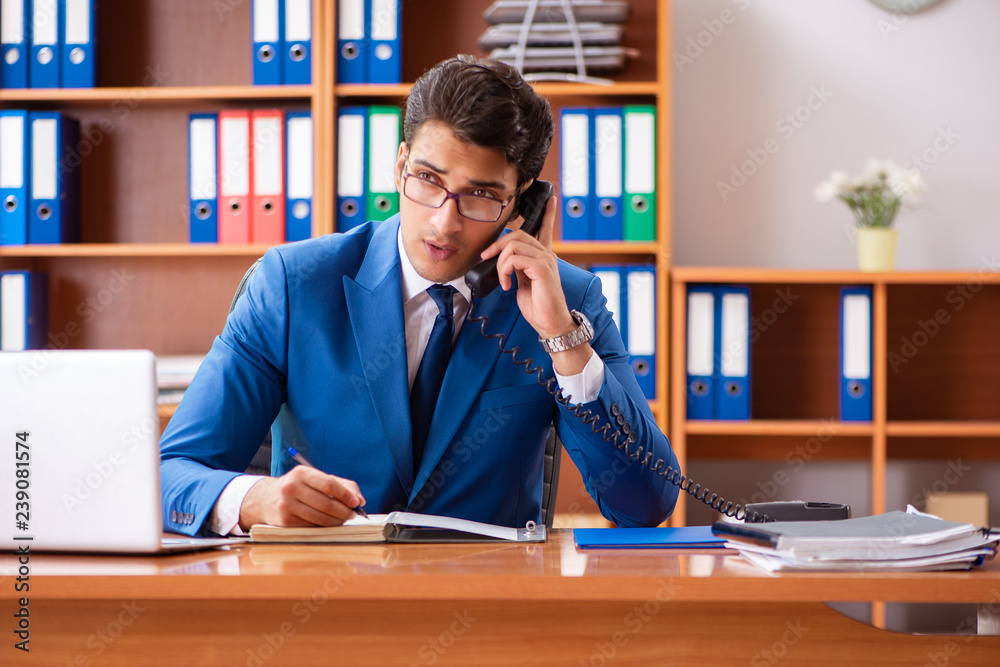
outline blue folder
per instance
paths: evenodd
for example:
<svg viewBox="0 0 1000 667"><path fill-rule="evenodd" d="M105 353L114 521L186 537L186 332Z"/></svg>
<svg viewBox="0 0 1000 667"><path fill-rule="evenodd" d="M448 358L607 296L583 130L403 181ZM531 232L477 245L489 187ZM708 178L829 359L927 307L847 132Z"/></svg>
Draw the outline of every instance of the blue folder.
<svg viewBox="0 0 1000 667"><path fill-rule="evenodd" d="M30 192L28 218L28 242L49 244L74 243L80 241L80 182L81 168L79 162L69 159L79 146L79 121L60 112L33 111L29 113L31 167Z"/></svg>
<svg viewBox="0 0 1000 667"><path fill-rule="evenodd" d="M286 149L285 153L286 165L286 183L285 187L286 199L286 241L290 242L307 239L312 236L312 207L314 179L313 128L311 111L288 111L286 115Z"/></svg>
<svg viewBox="0 0 1000 667"><path fill-rule="evenodd" d="M0 271L0 351L6 352L41 349L46 345L48 332L48 274L25 270Z"/></svg>
<svg viewBox="0 0 1000 667"><path fill-rule="evenodd" d="M624 341L629 354L629 361L634 371L637 383L648 400L656 399L656 305L656 274L652 268L644 266L629 266L622 269L622 294L621 303Z"/></svg>
<svg viewBox="0 0 1000 667"><path fill-rule="evenodd" d="M337 68L336 74L338 83L349 84L368 83L368 61L369 40L368 15L370 8L368 0L338 0L337 28L338 32L336 64Z"/></svg>
<svg viewBox="0 0 1000 667"><path fill-rule="evenodd" d="M582 528L574 529L574 540L577 548L679 548L683 549L726 548L726 539L712 535L711 526L693 526L689 527L623 528Z"/></svg>
<svg viewBox="0 0 1000 667"><path fill-rule="evenodd" d="M193 243L217 243L219 234L218 205L218 113L191 113L189 117L188 154L189 240Z"/></svg>
<svg viewBox="0 0 1000 667"><path fill-rule="evenodd" d="M718 361L715 351L716 324L715 287L711 285L699 285L693 284L688 286L687 297L686 366L687 385L686 410L688 419L708 420L715 417L714 383L718 368Z"/></svg>
<svg viewBox="0 0 1000 667"><path fill-rule="evenodd" d="M307 85L311 83L312 58L312 29L311 0L285 0L284 26L282 32L282 42L281 47L283 62L284 84Z"/></svg>
<svg viewBox="0 0 1000 667"><path fill-rule="evenodd" d="M283 58L279 57L279 49L282 27L282 10L284 4L282 0L253 0L252 7L253 80L254 85L280 85L283 81Z"/></svg>
<svg viewBox="0 0 1000 667"><path fill-rule="evenodd" d="M0 245L22 245L27 243L28 229L28 205L30 165L29 155L30 137L27 110L6 109L0 111L0 146L4 152L4 158L0 166Z"/></svg>
<svg viewBox="0 0 1000 667"><path fill-rule="evenodd" d="M721 285L716 287L715 298L715 352L717 376L713 379L715 404L714 417L721 420L750 420L751 406L750 398L751 390L750 360L751 354L750 331L750 289L744 286Z"/></svg>
<svg viewBox="0 0 1000 667"><path fill-rule="evenodd" d="M368 75L369 83L378 84L397 84L401 82L401 22L402 4L400 0L366 0L370 5L369 15L370 17L369 28L370 46L368 50Z"/></svg>
<svg viewBox="0 0 1000 667"><path fill-rule="evenodd" d="M95 0L65 0L61 33L63 37L62 52L61 80L63 88L93 88L96 84L96 52L95 48L96 36Z"/></svg>
<svg viewBox="0 0 1000 667"><path fill-rule="evenodd" d="M345 232L367 221L366 212L367 138L368 108L363 106L343 107L338 108L337 177L336 189L337 201L336 232Z"/></svg>
<svg viewBox="0 0 1000 667"><path fill-rule="evenodd" d="M61 2L57 0L31 0L30 48L31 60L28 69L30 88L59 88L61 84L60 68L61 62L60 29Z"/></svg>
<svg viewBox="0 0 1000 667"><path fill-rule="evenodd" d="M593 162L589 148L593 122L592 110L588 108L563 108L560 113L560 186L562 197L562 212L561 221L562 239L568 241L587 241L593 239L593 224L591 211L593 203Z"/></svg>
<svg viewBox="0 0 1000 667"><path fill-rule="evenodd" d="M29 0L3 0L4 7L9 13L3 17L10 19L13 25L2 26L3 41L0 45L0 88L11 89L22 89L28 87L28 77L30 54L28 35L30 23Z"/></svg>
<svg viewBox="0 0 1000 667"><path fill-rule="evenodd" d="M594 240L601 241L623 241L623 207L622 209L624 167L623 162L623 122L622 109L617 107L595 109L592 116L590 149L592 153L592 186L595 204L592 212Z"/></svg>
<svg viewBox="0 0 1000 667"><path fill-rule="evenodd" d="M871 422L873 414L872 399L872 286L846 287L841 288L840 364L840 412L842 421L852 421Z"/></svg>

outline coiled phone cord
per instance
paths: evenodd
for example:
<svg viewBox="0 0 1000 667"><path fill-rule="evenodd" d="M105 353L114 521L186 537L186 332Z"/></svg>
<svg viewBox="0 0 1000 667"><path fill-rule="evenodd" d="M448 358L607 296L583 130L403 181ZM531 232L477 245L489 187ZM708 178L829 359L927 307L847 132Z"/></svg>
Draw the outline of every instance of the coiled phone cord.
<svg viewBox="0 0 1000 667"><path fill-rule="evenodd" d="M485 328L489 317L485 315L474 316L476 301L472 296L467 320L479 324L481 334L487 338L497 340L500 352L508 354L516 365L522 366L525 373L536 376L536 382L552 395L558 403L591 428L593 432L625 453L626 457L635 461L711 508L729 517L742 521L746 520L748 512L742 505L728 501L665 463L663 459L657 459L653 462L654 453L646 450L639 444L634 451L630 451L630 445L636 442L638 437L616 404L612 404L611 413L619 428L611 432L612 423L608 422L598 429L600 415L584 409L582 403L571 408L570 397L563 396L562 388L552 389L558 383L555 377L543 379L544 367L534 365L533 358L518 359L519 345L506 350L506 333L488 333ZM767 516L749 510L752 522L767 521Z"/></svg>

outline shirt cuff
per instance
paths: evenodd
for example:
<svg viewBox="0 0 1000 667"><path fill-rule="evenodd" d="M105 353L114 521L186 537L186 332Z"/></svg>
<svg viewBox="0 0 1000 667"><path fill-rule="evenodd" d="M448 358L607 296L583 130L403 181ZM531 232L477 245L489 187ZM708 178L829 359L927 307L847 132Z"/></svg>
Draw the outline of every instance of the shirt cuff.
<svg viewBox="0 0 1000 667"><path fill-rule="evenodd" d="M605 379L605 366L603 361L593 349L591 356L584 368L580 373L570 376L564 376L555 371L556 378L564 396L571 397L574 404L588 403L597 399Z"/></svg>
<svg viewBox="0 0 1000 667"><path fill-rule="evenodd" d="M251 487L265 477L250 475L241 475L236 477L225 487L215 503L210 519L210 529L220 535L242 536L246 535L239 525L239 515L243 500Z"/></svg>

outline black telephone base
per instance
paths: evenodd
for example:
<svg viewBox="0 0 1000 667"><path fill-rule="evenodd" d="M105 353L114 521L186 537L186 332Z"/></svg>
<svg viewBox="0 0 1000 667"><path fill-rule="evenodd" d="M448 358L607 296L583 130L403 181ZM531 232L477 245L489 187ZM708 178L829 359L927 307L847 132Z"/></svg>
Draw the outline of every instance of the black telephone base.
<svg viewBox="0 0 1000 667"><path fill-rule="evenodd" d="M841 520L850 518L850 505L836 503L801 501L773 501L775 502L754 503L745 505L745 521L749 523L754 522L793 521L812 521Z"/></svg>

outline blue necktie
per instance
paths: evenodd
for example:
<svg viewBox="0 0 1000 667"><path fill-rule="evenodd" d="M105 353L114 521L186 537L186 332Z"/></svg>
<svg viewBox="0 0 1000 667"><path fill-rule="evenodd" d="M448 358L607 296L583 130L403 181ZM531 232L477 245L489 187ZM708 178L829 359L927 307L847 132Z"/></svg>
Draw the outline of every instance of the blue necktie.
<svg viewBox="0 0 1000 667"><path fill-rule="evenodd" d="M419 468L435 407L450 356L454 332L453 303L454 287L446 285L434 284L426 290L439 310L411 390L410 403L412 431L414 470Z"/></svg>

